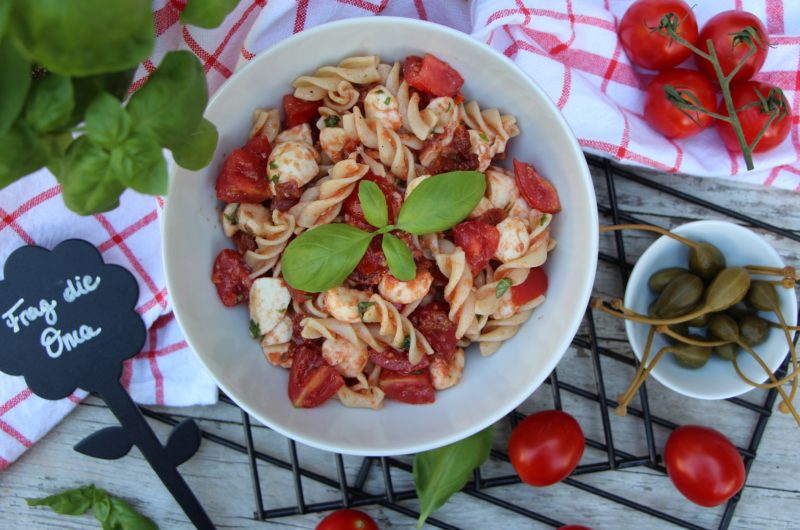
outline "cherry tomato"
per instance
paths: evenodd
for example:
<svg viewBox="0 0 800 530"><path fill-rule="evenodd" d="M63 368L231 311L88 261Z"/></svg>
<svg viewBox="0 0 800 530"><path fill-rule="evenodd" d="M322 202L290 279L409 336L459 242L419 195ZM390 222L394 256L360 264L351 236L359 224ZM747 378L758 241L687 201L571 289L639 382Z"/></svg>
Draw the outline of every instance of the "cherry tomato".
<svg viewBox="0 0 800 530"><path fill-rule="evenodd" d="M452 228L455 244L464 250L465 255L473 275L478 274L488 263L497 249L500 238L499 232L495 226L479 221L467 221L458 224Z"/></svg>
<svg viewBox="0 0 800 530"><path fill-rule="evenodd" d="M671 21L676 32L689 43L696 44L698 36L698 28L696 19L690 6L682 0L637 0L625 13L620 21L618 30L620 41L631 62L639 66L653 70L664 70L677 66L688 58L692 53L690 49L671 40L669 36L660 34L658 30L664 17L672 12L673 16Z"/></svg>
<svg viewBox="0 0 800 530"><path fill-rule="evenodd" d="M321 355L321 347L314 342L306 341L299 344L291 344L290 349L293 359L289 377L288 393L290 400L295 407L302 408L313 408L321 405L336 393L344 383L342 376L332 367L325 363Z"/></svg>
<svg viewBox="0 0 800 530"><path fill-rule="evenodd" d="M361 179L375 182L383 193L387 203L390 225L396 222L399 211L403 201L403 197L396 185L386 178L379 177L369 172ZM345 222L363 230L372 231L377 229L366 221L358 194L358 187L357 185L343 203L343 209Z"/></svg>
<svg viewBox="0 0 800 530"><path fill-rule="evenodd" d="M317 526L315 530L379 530L379 528L373 519L365 513L358 510L350 509L342 509L334 512L325 517Z"/></svg>
<svg viewBox="0 0 800 530"><path fill-rule="evenodd" d="M382 249L382 237L376 237L370 243L366 252L355 269L354 273L360 283L371 285L377 285L380 281L382 275L388 272L388 263Z"/></svg>
<svg viewBox="0 0 800 530"><path fill-rule="evenodd" d="M644 116L649 125L667 138L684 138L698 133L713 124L713 118L707 114L697 111L682 109L676 105L676 100L682 100L695 105L699 102L702 107L712 112L716 107L716 93L710 80L702 73L688 69L676 68L661 73L652 80L646 91L644 110ZM676 91L669 94L665 92L665 87L670 87Z"/></svg>
<svg viewBox="0 0 800 530"><path fill-rule="evenodd" d="M750 50L750 41L755 45L755 53L751 55L733 78L733 81L743 81L749 79L759 71L765 62L769 45L769 40L767 32L763 24L758 17L749 12L734 10L719 13L713 17L703 26L698 39L698 47L706 53L708 49L707 41L711 40L724 75L728 75L744 58ZM698 55L696 59L699 69L713 79L717 79L717 75L712 64ZM743 30L750 28L755 30L757 38L753 37Z"/></svg>
<svg viewBox="0 0 800 530"><path fill-rule="evenodd" d="M438 96L456 96L463 84L463 79L458 72L447 63L430 54L426 54L421 60L418 56L408 56L404 65L404 78L412 88Z"/></svg>
<svg viewBox="0 0 800 530"><path fill-rule="evenodd" d="M368 350L369 360L375 364L383 368L405 374L421 370L428 367L431 363L425 355L417 365L412 365L408 358L408 352L397 350L392 348L388 348L381 352L371 349Z"/></svg>
<svg viewBox="0 0 800 530"><path fill-rule="evenodd" d="M434 354L449 360L454 354L458 340L456 336L456 325L448 318L449 306L446 302L434 301L418 308L408 317L414 325L423 335L434 350Z"/></svg>
<svg viewBox="0 0 800 530"><path fill-rule="evenodd" d="M753 150L755 152L762 152L770 150L782 143L790 133L792 126L792 113L784 94L776 87L766 83L755 81L745 81L731 86L731 95L734 107L738 109L751 104L758 104L737 112L738 117L741 124L746 142L750 145L769 122L774 112L776 116ZM727 149L733 152L741 152L741 147L732 126L726 122L717 121L717 129ZM723 100L717 112L728 117L727 108ZM759 98L758 93L763 97L764 102Z"/></svg>
<svg viewBox="0 0 800 530"><path fill-rule="evenodd" d="M544 270L540 267L536 267L531 269L526 279L518 285L511 287L511 293L512 303L516 306L521 306L546 293L548 286L548 279Z"/></svg>
<svg viewBox="0 0 800 530"><path fill-rule="evenodd" d="M219 298L226 307L231 307L249 300L249 291L253 281L249 275L251 271L245 262L242 255L231 249L224 249L218 255L213 264L212 277L212 282L216 287Z"/></svg>
<svg viewBox="0 0 800 530"><path fill-rule="evenodd" d="M243 149L256 156L265 164L266 164L272 149L269 140L266 136L253 136L243 147Z"/></svg>
<svg viewBox="0 0 800 530"><path fill-rule="evenodd" d="M531 208L538 210L544 213L558 213L561 209L560 203L556 189L547 179L543 177L529 164L514 159L513 163L514 167L514 172L517 186L521 194Z"/></svg>
<svg viewBox="0 0 800 530"><path fill-rule="evenodd" d="M422 373L413 373L405 374L391 370L383 369L380 374L379 385L388 398L411 404L426 404L435 402L435 390L432 384L428 370L423 370Z"/></svg>
<svg viewBox="0 0 800 530"><path fill-rule="evenodd" d="M509 442L509 457L514 468L524 483L536 486L548 486L556 483L567 477L579 463L585 447L585 438L577 421L568 413L557 410L550 410L536 413L524 419L512 432Z"/></svg>
<svg viewBox="0 0 800 530"><path fill-rule="evenodd" d="M724 503L742 489L745 481L745 470L743 461L734 445L724 436L716 430L702 426L686 425L675 429L670 435L664 448L664 459L669 477L678 490L691 501L701 506L712 507Z"/></svg>
<svg viewBox="0 0 800 530"><path fill-rule="evenodd" d="M271 194L266 173L266 162L257 155L245 149L235 149L225 161L216 183L216 194L218 199L224 202L260 203L269 198Z"/></svg>
<svg viewBox="0 0 800 530"><path fill-rule="evenodd" d="M323 101L308 101L297 98L290 94L288 94L283 97L284 112L286 117L286 127L290 128L304 123L308 123L318 117L317 112L318 108L322 105Z"/></svg>

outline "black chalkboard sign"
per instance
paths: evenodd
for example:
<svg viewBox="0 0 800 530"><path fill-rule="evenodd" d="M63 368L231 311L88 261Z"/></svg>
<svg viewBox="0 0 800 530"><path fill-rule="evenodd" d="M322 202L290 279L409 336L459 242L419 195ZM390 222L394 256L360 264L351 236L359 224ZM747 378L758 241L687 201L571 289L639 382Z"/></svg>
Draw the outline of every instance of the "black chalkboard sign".
<svg viewBox="0 0 800 530"><path fill-rule="evenodd" d="M124 361L136 355L144 345L147 329L134 307L138 299L138 286L133 276L123 267L105 263L97 249L86 241L74 239L62 242L51 251L37 246L20 247L9 256L4 267L4 278L0 283L0 372L23 376L34 395L53 400L65 398L78 388L99 394L120 422L120 427L109 427L94 433L76 445L75 449L89 456L108 459L120 458L136 445L179 503L192 522L199 528L213 528L211 521L177 470L178 466L194 454L200 443L200 430L191 419L175 427L165 447L161 444L120 381Z"/></svg>

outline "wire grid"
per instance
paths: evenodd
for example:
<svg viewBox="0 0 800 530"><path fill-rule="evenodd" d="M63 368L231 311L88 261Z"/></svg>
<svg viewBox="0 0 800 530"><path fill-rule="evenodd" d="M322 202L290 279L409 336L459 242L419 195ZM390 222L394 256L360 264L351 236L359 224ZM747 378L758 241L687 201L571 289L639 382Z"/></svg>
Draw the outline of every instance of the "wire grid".
<svg viewBox="0 0 800 530"><path fill-rule="evenodd" d="M202 432L205 439L247 455L250 466L255 506L254 519L267 520L302 514L328 511L342 508L378 505L414 519L420 514L402 502L416 498L414 489L397 488L393 485L392 470L410 474L411 465L393 457L364 457L354 481L348 483L342 454L334 454L336 477L329 477L301 466L295 441L288 439L288 458L278 458L255 448L249 415L241 410L245 444L208 432ZM599 344L593 312L588 308L584 318L588 336L578 333L572 345L590 352L595 390L591 391L559 378L555 369L547 380L555 408L561 409L564 393L596 404L602 424L603 439L586 438L586 446L605 453L605 460L579 466L563 483L611 502L656 518L675 527L701 529L706 527L581 481L582 475L628 468L643 467L666 474L655 442L654 427L672 430L678 427L676 423L652 411L659 404L650 402L645 384L639 389L640 407L628 406L628 414L641 420L647 448L646 454L632 454L621 449L614 441L610 417L618 403L607 395L601 358L635 367L634 358ZM589 166L602 170L607 188L607 196L598 196L598 211L615 223L645 223L621 210L615 186L615 179L626 179L749 225L800 242L800 232L781 228L669 187L598 157L587 155ZM485 477L478 468L462 493L519 515L557 528L565 524L544 514L505 500L497 488L521 483L517 474ZM757 419L746 447L738 447L748 473L754 460L777 396L777 390L764 391L761 404L734 397L726 401L756 414ZM258 461L292 472L296 504L265 510L264 495L269 495L269 485L264 486L259 478ZM616 255L600 252L599 259L618 269L623 287L632 266L626 258L625 240L620 232L614 232ZM339 491L339 500L311 503L306 501L303 477ZM719 529L729 528L740 497L738 493L728 501L715 526ZM365 488L367 478L376 466L382 478L383 492L370 494ZM143 410L147 416L175 426L179 421L169 415L149 410ZM426 520L429 525L445 529L459 529L434 515ZM526 415L514 409L505 420L512 429ZM508 454L493 448L490 458L504 462L509 462ZM779 377L785 373L788 359L778 372ZM222 402L237 406L223 395Z"/></svg>

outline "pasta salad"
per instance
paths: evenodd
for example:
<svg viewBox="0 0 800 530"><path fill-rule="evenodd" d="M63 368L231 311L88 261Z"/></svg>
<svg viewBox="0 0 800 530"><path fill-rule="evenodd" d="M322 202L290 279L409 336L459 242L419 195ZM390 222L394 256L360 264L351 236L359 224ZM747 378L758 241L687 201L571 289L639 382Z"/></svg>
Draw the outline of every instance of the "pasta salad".
<svg viewBox="0 0 800 530"><path fill-rule="evenodd" d="M458 385L465 368L465 348L475 342L480 355L491 355L514 334L544 300L548 281L542 266L556 244L549 227L560 206L556 189L529 164L515 159L504 169L508 142L520 132L514 117L463 99L461 76L450 65L430 54L388 64L376 56L351 57L294 79L294 92L283 97L283 121L279 108L255 109L249 141L226 158L215 189L222 204L222 228L235 247L221 250L213 265L212 280L224 306L249 305L251 336L259 341L269 364L290 370L288 396L296 407L318 407L333 396L346 406L380 409L387 398L410 404L434 403L436 392Z"/></svg>

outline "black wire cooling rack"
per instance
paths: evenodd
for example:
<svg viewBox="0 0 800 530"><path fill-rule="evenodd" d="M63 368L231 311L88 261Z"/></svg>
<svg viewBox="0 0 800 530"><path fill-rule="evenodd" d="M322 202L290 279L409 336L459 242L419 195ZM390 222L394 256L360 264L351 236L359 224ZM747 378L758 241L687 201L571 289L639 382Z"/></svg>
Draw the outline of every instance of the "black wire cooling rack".
<svg viewBox="0 0 800 530"><path fill-rule="evenodd" d="M205 439L246 455L249 460L254 498L254 519L272 520L287 516L328 511L346 507L380 506L416 520L419 513L406 502L416 497L413 487L394 485L396 473L411 474L411 465L402 458L382 457L362 458L354 479L348 481L343 455L334 455L335 477L301 466L296 443L288 439L288 456L269 454L255 445L249 416L241 410L245 444L210 432L202 432ZM586 475L623 469L642 468L665 474L656 440L655 428L671 431L679 425L668 418L669 410L659 411L659 400L648 397L646 384L639 391L639 406L629 406L628 414L638 422L647 449L638 454L622 449L613 436L612 423L616 401L610 397L604 370L611 371L620 363L631 373L635 363L631 354L625 352L621 341L608 345L598 337L595 315L588 308L581 329L573 341L573 347L588 352L593 373L594 389L570 381L569 375L554 370L547 381L555 408L561 409L564 400L582 400L594 405L600 416L603 437L587 437L586 445L602 456L600 461L580 465L564 484L595 496L602 502L610 503L651 516L659 527L710 528L728 529L740 499L740 493L728 501L712 525L701 526L694 522L634 500L637 495L622 495L582 480ZM649 190L670 196L671 200L684 201L697 207L779 236L800 242L800 231L782 228L725 207L674 189L653 179L594 156L586 155L589 165L599 171L606 190L598 190L598 207L601 217L612 223L647 223L625 211L614 185L620 179L631 181ZM462 490L466 495L494 505L519 517L522 527L527 518L555 527L566 524L530 507L508 501L501 488L519 484L519 488L527 488L512 471L489 476L482 470L492 462L475 471L473 480ZM737 398L727 400L742 413L756 416L748 442L738 447L749 473L773 409L777 395L775 390L758 392L758 402ZM292 505L266 508L264 499L270 499L270 484L264 485L259 477L259 464L272 465L292 473L296 500ZM599 259L618 272L623 287L632 266L626 256L626 240L620 232L614 232L614 253L600 251ZM338 499L322 502L308 502L304 483L307 479L338 492ZM147 416L171 425L179 421L170 415L146 409ZM426 521L431 526L446 529L459 528L434 515ZM510 430L526 415L515 409L504 420ZM495 448L491 454L491 461L508 462L508 454ZM368 477L376 475L382 483L382 488L365 488ZM237 407L227 396L220 396L223 402ZM535 508L547 509L545 502ZM785 363L778 374L785 373Z"/></svg>

